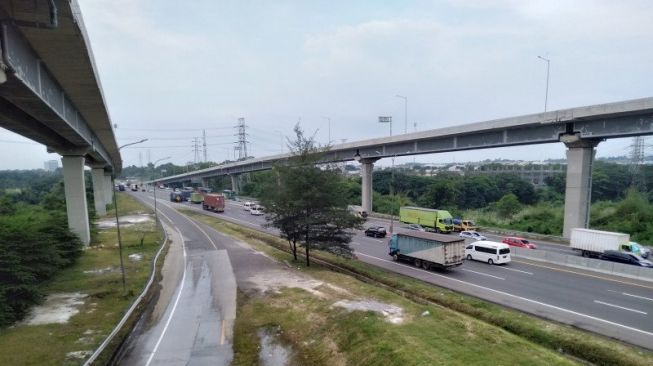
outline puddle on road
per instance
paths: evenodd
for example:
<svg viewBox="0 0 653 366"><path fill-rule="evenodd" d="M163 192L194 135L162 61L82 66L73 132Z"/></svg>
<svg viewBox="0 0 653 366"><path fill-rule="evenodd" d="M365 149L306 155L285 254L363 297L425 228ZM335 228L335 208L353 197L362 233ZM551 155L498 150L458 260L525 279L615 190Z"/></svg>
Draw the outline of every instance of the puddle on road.
<svg viewBox="0 0 653 366"><path fill-rule="evenodd" d="M138 224L149 223L154 223L153 217L149 214L139 214L137 215L131 215L121 216L119 217L121 227L124 226L130 226ZM97 221L97 225L98 229L115 228L116 224L115 218L107 219Z"/></svg>
<svg viewBox="0 0 653 366"><path fill-rule="evenodd" d="M397 306L383 303L372 300L361 300L357 301L341 300L331 306L341 307L351 311L372 311L383 315L386 321L395 324L399 324L404 321L403 314L403 309Z"/></svg>
<svg viewBox="0 0 653 366"><path fill-rule="evenodd" d="M259 353L259 360L261 361L261 365L266 366L285 366L289 364L289 360L292 354L291 350L280 342L277 332L271 329L259 329L257 332L261 346Z"/></svg>
<svg viewBox="0 0 653 366"><path fill-rule="evenodd" d="M88 295L79 293L60 293L49 295L43 305L37 306L33 308L30 315L24 322L28 325L39 325L55 323L67 323L70 318L79 312L78 307L84 304L84 298Z"/></svg>

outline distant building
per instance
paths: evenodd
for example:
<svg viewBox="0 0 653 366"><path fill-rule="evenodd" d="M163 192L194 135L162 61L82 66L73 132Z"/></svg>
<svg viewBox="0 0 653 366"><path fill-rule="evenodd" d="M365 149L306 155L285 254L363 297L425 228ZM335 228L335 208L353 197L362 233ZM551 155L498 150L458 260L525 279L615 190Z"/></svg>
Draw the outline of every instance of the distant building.
<svg viewBox="0 0 653 366"><path fill-rule="evenodd" d="M59 167L59 165L58 160L50 160L45 162L44 163L44 169L49 172L53 172L57 170Z"/></svg>

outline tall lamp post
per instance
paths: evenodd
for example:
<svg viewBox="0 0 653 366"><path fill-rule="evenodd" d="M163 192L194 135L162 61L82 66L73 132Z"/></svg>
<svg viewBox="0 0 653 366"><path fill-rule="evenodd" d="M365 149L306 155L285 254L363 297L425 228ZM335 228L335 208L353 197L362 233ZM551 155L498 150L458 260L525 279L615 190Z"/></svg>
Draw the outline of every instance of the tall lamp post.
<svg viewBox="0 0 653 366"><path fill-rule="evenodd" d="M154 170L156 166L157 163L164 160L170 159L172 157L167 157L156 160L153 164L153 173L152 180L154 183L153 193L154 199L154 203L155 221L155 225L159 226L158 225L159 222L158 217L157 207L156 188L157 184L156 180L154 176Z"/></svg>
<svg viewBox="0 0 653 366"><path fill-rule="evenodd" d="M407 112L408 98L405 96L400 95L396 95L397 99L398 98L404 99L405 105L404 111L405 127L405 134L407 134Z"/></svg>
<svg viewBox="0 0 653 366"><path fill-rule="evenodd" d="M124 265L122 251L122 245L120 229L119 220L118 208L117 203L117 196L114 191L113 197L113 201L115 213L116 221L117 234L119 250L120 267L121 271L121 275L123 290L123 295L126 295L126 282ZM142 143L149 139L143 139L138 141L122 145L118 148L119 152L122 148L129 146L137 144ZM112 171L112 187L115 187L115 171Z"/></svg>
<svg viewBox="0 0 653 366"><path fill-rule="evenodd" d="M393 189L394 181L394 155L392 159L391 177L390 192L392 199L391 209L391 213L390 232L393 233L394 215L393 211L394 207L394 187ZM378 116L378 123L390 123L390 136L392 136L392 116Z"/></svg>
<svg viewBox="0 0 653 366"><path fill-rule="evenodd" d="M331 143L331 118L329 117L322 117L322 118L327 120L328 122L328 145L332 144Z"/></svg>
<svg viewBox="0 0 653 366"><path fill-rule="evenodd" d="M544 109L545 113L547 111L548 97L549 82L550 68L550 60L541 56L538 55L537 57L542 60L546 62L547 66L546 82L545 101L544 105Z"/></svg>
<svg viewBox="0 0 653 366"><path fill-rule="evenodd" d="M281 144L280 145L280 153L283 154L284 150L283 145L284 147L284 136L282 132L278 130L275 130L273 131L279 134Z"/></svg>

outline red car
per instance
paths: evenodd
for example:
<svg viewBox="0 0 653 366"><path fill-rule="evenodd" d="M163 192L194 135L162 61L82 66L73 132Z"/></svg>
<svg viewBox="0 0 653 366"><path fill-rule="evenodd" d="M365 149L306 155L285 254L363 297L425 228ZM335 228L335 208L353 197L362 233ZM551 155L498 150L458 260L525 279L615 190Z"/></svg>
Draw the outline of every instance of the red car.
<svg viewBox="0 0 653 366"><path fill-rule="evenodd" d="M502 242L511 246L521 247L531 249L535 249L538 247L533 243L531 242L526 239L519 237L504 237L502 241Z"/></svg>

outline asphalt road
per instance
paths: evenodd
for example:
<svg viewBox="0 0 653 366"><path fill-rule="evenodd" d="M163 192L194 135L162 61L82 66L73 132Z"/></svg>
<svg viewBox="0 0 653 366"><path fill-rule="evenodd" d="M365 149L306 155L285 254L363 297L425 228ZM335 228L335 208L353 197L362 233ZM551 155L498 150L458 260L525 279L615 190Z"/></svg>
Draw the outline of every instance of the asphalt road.
<svg viewBox="0 0 653 366"><path fill-rule="evenodd" d="M481 262L467 261L461 266L446 272L425 271L406 263L393 262L387 253L387 239L368 238L361 232L357 232L351 244L360 260L386 269L420 279L444 287L539 316L569 324L653 350L653 286L649 283L547 264L514 259L509 265L493 266ZM176 206L188 207L260 230L275 232L275 230L263 227L264 217L251 215L240 203L228 201L225 213L210 213L202 210L201 206L188 203L171 203ZM169 203L166 192L161 192L160 199Z"/></svg>
<svg viewBox="0 0 653 366"><path fill-rule="evenodd" d="M175 210L172 203L160 200L157 205L159 217L170 228L169 233L172 243L164 267L162 287L158 301L142 319L129 339L123 357L119 363L123 365L229 365L233 357L232 342L234 321L236 316L236 290L253 291L258 287L250 281L252 275L284 270L278 263L206 225L192 220ZM152 195L139 192L131 194L150 206L153 202ZM155 314L157 308L163 309L160 315ZM177 254L174 245L180 246ZM172 296L164 296L169 291Z"/></svg>

